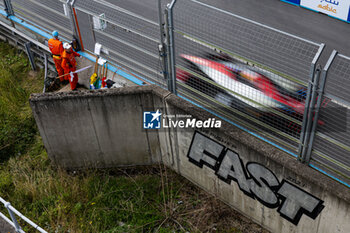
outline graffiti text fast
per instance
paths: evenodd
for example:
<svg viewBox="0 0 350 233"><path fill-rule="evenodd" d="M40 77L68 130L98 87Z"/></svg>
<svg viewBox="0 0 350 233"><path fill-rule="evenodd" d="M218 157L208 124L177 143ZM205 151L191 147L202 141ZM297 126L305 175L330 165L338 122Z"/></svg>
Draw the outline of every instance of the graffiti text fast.
<svg viewBox="0 0 350 233"><path fill-rule="evenodd" d="M188 155L190 161L201 168L205 165L214 170L216 175L222 180L229 184L233 181L236 181L241 191L250 197L257 200L269 208L278 208L277 210L281 216L296 225L298 224L303 214L305 214L314 219L317 217L324 207L323 201L285 180L279 181L273 172L259 163L249 162L245 166L237 153L225 148L225 147L211 139L197 132L194 135Z"/></svg>

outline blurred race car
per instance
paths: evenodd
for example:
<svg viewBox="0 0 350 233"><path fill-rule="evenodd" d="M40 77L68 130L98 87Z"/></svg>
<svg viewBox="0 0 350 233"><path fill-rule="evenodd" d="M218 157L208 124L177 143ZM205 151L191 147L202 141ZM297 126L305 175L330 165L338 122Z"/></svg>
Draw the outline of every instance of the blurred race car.
<svg viewBox="0 0 350 233"><path fill-rule="evenodd" d="M251 66L225 55L218 55L208 54L204 57L192 56L194 55L181 54L185 69L177 69L177 79L183 83L193 88L198 90L222 103L250 114L253 112L255 116L258 116L269 121L268 123L277 122L279 127L287 128L288 133L292 127L294 131L300 131L300 128L287 119L282 115L287 115L301 121L305 110L306 88L300 85L282 77L257 67ZM282 113L280 114L273 113L272 109ZM320 120L319 124L324 124Z"/></svg>

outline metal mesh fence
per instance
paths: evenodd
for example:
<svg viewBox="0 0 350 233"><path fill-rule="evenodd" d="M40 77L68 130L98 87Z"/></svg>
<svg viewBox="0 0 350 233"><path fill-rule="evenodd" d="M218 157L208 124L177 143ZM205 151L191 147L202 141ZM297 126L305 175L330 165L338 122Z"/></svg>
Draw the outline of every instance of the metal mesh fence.
<svg viewBox="0 0 350 233"><path fill-rule="evenodd" d="M189 37L205 39L204 41L219 49L242 57L266 68L269 68L290 76L305 83L309 80L311 62L319 48L320 44L315 43L274 29L221 10L194 0L179 0L175 8L175 28L178 33L185 32Z"/></svg>
<svg viewBox="0 0 350 233"><path fill-rule="evenodd" d="M158 46L160 43L160 32L159 23L152 19L145 18L140 12L134 13L131 5L124 3L120 3L121 5L126 4L124 7L130 7L130 9L126 9L110 1L80 1L78 0L74 6L77 11L78 20L82 34L90 36L83 41L85 49L92 51L96 42L100 43L109 53L101 55L115 62L119 65L143 77L164 87L166 83L162 73L162 65L161 58L159 54ZM107 28L101 30L93 26L93 20L102 15ZM81 19L87 15L89 18L89 22ZM157 12L157 1L152 8Z"/></svg>
<svg viewBox="0 0 350 233"><path fill-rule="evenodd" d="M79 28L80 28L82 43L84 47L84 49L90 51L94 51L94 47L96 42L95 39L94 34L92 30L92 20L90 15L82 11L78 10L76 10L77 19Z"/></svg>
<svg viewBox="0 0 350 233"><path fill-rule="evenodd" d="M348 182L350 182L350 139L349 135L350 131L348 127L348 122L350 122L350 115L348 114L350 107L350 96L349 91L350 85L348 80L350 73L350 58L342 55L337 55L334 60L328 71L322 104L319 118L323 124L318 126L315 138L311 160L311 163L319 165L330 173L339 178Z"/></svg>
<svg viewBox="0 0 350 233"><path fill-rule="evenodd" d="M224 11L194 0L177 0L174 11L175 52L178 94L199 104L219 116L258 134L295 154L300 144L300 132L304 124L303 116L307 103L307 84L313 75L311 67L321 49L321 44L306 40ZM86 50L93 52L97 42L103 45L103 57L138 76L166 88L166 81L161 73L164 69L159 48L161 41L157 1L151 6L140 3L144 7L136 7L132 1L95 0L76 0L74 5L83 43ZM350 58L338 54L329 70L316 134L310 163L341 179L350 182L350 140L347 123L350 118L346 111L350 108L350 95L347 81L350 73ZM25 19L49 32L57 29L64 38L71 38L72 33L70 19L65 14L63 4L67 1L59 0L11 0L16 16ZM106 28L100 29L95 26L96 20L105 23ZM162 11L170 0L165 0L160 3ZM0 8L4 5L0 0Z"/></svg>
<svg viewBox="0 0 350 233"><path fill-rule="evenodd" d="M21 17L32 23L33 25L37 25L42 28L49 32L56 30L61 34L61 36L70 41L72 34L72 30L69 17L64 14L63 1L55 0L12 0L12 5L15 13L17 17Z"/></svg>
<svg viewBox="0 0 350 233"><path fill-rule="evenodd" d="M204 4L194 0L188 1L177 1L174 11L174 19L177 77L178 83L178 93L196 102L200 102L213 111L256 132L286 148L290 151L296 153L301 130L307 89L306 84L310 77L310 68L313 60L320 48L320 44L309 41L284 33L210 6Z"/></svg>
<svg viewBox="0 0 350 233"><path fill-rule="evenodd" d="M77 0L75 4L75 8L84 11L89 14L97 16L101 14L105 14L106 20L110 22L121 26L127 29L135 31L145 36L147 36L159 42L159 26L158 22L153 21L132 12L132 10L123 9L111 1L99 0L100 1L88 0ZM156 0L153 7L156 8Z"/></svg>

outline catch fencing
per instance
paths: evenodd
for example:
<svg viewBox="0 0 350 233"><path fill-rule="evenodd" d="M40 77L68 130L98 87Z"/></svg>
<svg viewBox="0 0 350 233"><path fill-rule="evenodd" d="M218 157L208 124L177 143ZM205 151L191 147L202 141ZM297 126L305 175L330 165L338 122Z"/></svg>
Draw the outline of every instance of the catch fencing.
<svg viewBox="0 0 350 233"><path fill-rule="evenodd" d="M160 32L158 13L154 19L148 19L144 17L138 12L133 12L133 9L123 8L114 4L113 1L107 0L96 1L90 0L76 0L73 6L76 11L79 27L83 37L82 42L85 49L93 52L96 43L103 45L102 53L110 61L114 62L150 82L156 83L166 88L166 80L164 79L163 68L164 65L162 60L160 47L162 36ZM154 9L157 9L158 6L154 0Z"/></svg>
<svg viewBox="0 0 350 233"><path fill-rule="evenodd" d="M328 63L324 70L318 91L319 98L315 107L315 121L320 118L324 121L323 125L317 124L313 124L309 146L305 159L313 165L323 169L334 175L338 179L350 182L350 135L347 122L350 122L350 115L347 113L350 108L350 92L349 94L350 84L349 80L350 74L350 58L334 51L332 55L329 59Z"/></svg>
<svg viewBox="0 0 350 233"><path fill-rule="evenodd" d="M301 161L335 178L349 186L350 182L350 138L346 126L349 119L346 113L350 105L350 97L347 79L350 73L350 59L334 52L324 68L320 67L318 60L326 45L292 35L200 2L196 0L174 0L168 5L170 1L164 0L153 1L153 6L140 1L142 8L136 8L134 3L127 1L97 0L70 0L66 1L52 0L11 0L16 15L47 31L57 30L68 39L78 38L82 49L91 53L95 52L96 43L103 45L101 56L122 69L126 70L147 83L155 83L204 108L221 118L232 123L286 151Z"/></svg>
<svg viewBox="0 0 350 233"><path fill-rule="evenodd" d="M314 66L323 47L322 45L291 35L243 18L228 12L223 11L198 1L178 1L174 10L174 22L176 57L176 67L179 71L191 74L192 81L178 82L178 92L185 97L200 103L208 108L234 122L240 122L240 124L297 154L300 141L300 132L303 125L302 118L285 111L279 111L274 100L271 96L275 94L290 97L295 93L297 103L304 104L305 93L307 85L314 72ZM265 93L254 86L248 79L254 78L259 74L263 74L284 88L273 93ZM231 66L230 74L217 67L208 70L209 65L219 66L223 65L222 69ZM242 77L244 71L246 79L239 82L233 80L236 75ZM207 71L201 68L195 72L193 66L196 62L200 66L206 66ZM230 58L217 56L218 52L230 55ZM199 57L189 59L188 55ZM232 70L237 70L236 74L232 74ZM228 76L223 78L223 74Z"/></svg>
<svg viewBox="0 0 350 233"><path fill-rule="evenodd" d="M51 33L53 29L57 30L63 38L71 38L73 33L69 10L67 3L68 1L60 0L62 1L56 0L11 0L14 11L16 16L30 22L34 25L38 25L40 28L44 29L49 33Z"/></svg>

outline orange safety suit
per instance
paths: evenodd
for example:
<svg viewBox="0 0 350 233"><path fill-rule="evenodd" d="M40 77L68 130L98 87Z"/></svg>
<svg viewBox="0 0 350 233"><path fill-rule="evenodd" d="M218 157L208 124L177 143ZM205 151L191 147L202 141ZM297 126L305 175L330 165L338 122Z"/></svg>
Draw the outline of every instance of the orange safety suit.
<svg viewBox="0 0 350 233"><path fill-rule="evenodd" d="M62 64L62 60L61 56L63 52L64 51L62 42L59 40L54 38L50 38L52 39L49 39L48 44L50 50L53 56L53 60L55 64L58 75L60 76L64 75L64 70L61 65ZM64 81L64 77L60 77L60 81Z"/></svg>
<svg viewBox="0 0 350 233"><path fill-rule="evenodd" d="M65 74L64 78L65 80L69 80L71 86L71 90L73 90L75 89L78 82L78 76L75 72L72 78L71 75L68 73L76 71L77 61L76 63L75 57L80 57L80 54L70 49L70 53L65 50L63 51L62 56L62 67L64 70L64 74Z"/></svg>

